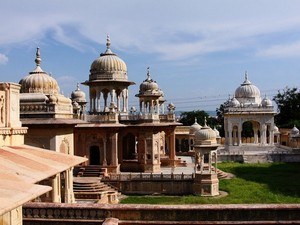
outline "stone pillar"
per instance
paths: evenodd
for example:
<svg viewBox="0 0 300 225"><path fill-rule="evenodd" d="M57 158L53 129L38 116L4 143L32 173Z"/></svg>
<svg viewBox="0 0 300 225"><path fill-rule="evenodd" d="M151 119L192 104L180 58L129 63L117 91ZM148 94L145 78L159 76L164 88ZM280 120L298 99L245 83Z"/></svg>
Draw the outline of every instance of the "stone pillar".
<svg viewBox="0 0 300 225"><path fill-rule="evenodd" d="M142 108L143 104L142 100L139 101L140 111L142 114L143 110L143 106Z"/></svg>
<svg viewBox="0 0 300 225"><path fill-rule="evenodd" d="M121 109L121 107L120 104L121 106L120 96L121 95L117 95L117 109L120 113Z"/></svg>
<svg viewBox="0 0 300 225"><path fill-rule="evenodd" d="M169 157L170 159L175 161L176 157L176 153L175 144L176 144L175 137L175 133L176 132L172 131L169 136Z"/></svg>
<svg viewBox="0 0 300 225"><path fill-rule="evenodd" d="M107 156L106 158L107 148L107 139L105 138L103 138L103 160L102 165L105 166L107 165L107 158L106 160Z"/></svg>
<svg viewBox="0 0 300 225"><path fill-rule="evenodd" d="M91 96L90 99L90 107L89 111L92 112L93 111L92 108L93 101Z"/></svg>
<svg viewBox="0 0 300 225"><path fill-rule="evenodd" d="M229 142L228 144L231 146L233 145L232 142L233 144L232 139L232 128L231 126L228 130Z"/></svg>
<svg viewBox="0 0 300 225"><path fill-rule="evenodd" d="M125 91L126 89L126 103L125 112L129 111L128 110L128 106L129 104L128 100L129 102L128 95L128 90L126 87Z"/></svg>
<svg viewBox="0 0 300 225"><path fill-rule="evenodd" d="M111 135L111 152L112 156L111 160L111 165L116 167L117 169L116 173L117 171L118 173L118 134L117 132L112 134Z"/></svg>
<svg viewBox="0 0 300 225"><path fill-rule="evenodd" d="M101 92L99 92L97 96L97 112L100 112L101 110L100 103L101 105L100 101L101 97Z"/></svg>
<svg viewBox="0 0 300 225"><path fill-rule="evenodd" d="M258 129L257 128L253 128L254 134L254 143L257 144L258 144Z"/></svg>
<svg viewBox="0 0 300 225"><path fill-rule="evenodd" d="M56 174L52 179L52 202L55 203L61 203L61 187L60 178L60 174Z"/></svg>
<svg viewBox="0 0 300 225"><path fill-rule="evenodd" d="M240 124L238 127L238 146L241 146L242 144L242 127Z"/></svg>
<svg viewBox="0 0 300 225"><path fill-rule="evenodd" d="M63 202L68 203L75 203L75 199L73 189L73 168L72 168L65 170L65 201Z"/></svg>

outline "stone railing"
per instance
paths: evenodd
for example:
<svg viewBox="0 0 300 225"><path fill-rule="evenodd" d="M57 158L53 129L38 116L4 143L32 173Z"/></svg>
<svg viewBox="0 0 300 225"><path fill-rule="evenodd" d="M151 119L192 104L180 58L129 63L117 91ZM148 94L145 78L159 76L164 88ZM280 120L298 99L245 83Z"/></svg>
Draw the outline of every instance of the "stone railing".
<svg viewBox="0 0 300 225"><path fill-rule="evenodd" d="M114 123L118 122L118 117L116 113L105 113L107 114L91 115L86 115L86 121L90 122L99 123L103 123L105 122L110 123Z"/></svg>
<svg viewBox="0 0 300 225"><path fill-rule="evenodd" d="M155 174L149 173L151 174L143 173L131 173L127 174L109 174L111 175L102 179L104 181L131 181L135 180L150 181L165 181L170 180L168 181L177 180L175 181L182 180L193 180L194 178L194 174L183 174L185 173L179 174L172 174L174 173L168 174L162 174L164 173L159 174Z"/></svg>
<svg viewBox="0 0 300 225"><path fill-rule="evenodd" d="M158 121L159 119L159 115L157 114L130 114L126 115L120 115L119 117L120 121L126 121L130 120L132 121L143 120Z"/></svg>
<svg viewBox="0 0 300 225"><path fill-rule="evenodd" d="M172 224L300 224L300 204L230 204L226 205L222 204L212 205L213 204L191 205L132 205L120 204L116 205L98 204L66 204L44 203L28 203L23 206L23 225L49 225L58 224L62 225L87 224L92 225L101 224L107 218L118 218L120 224L163 224L167 225Z"/></svg>
<svg viewBox="0 0 300 225"><path fill-rule="evenodd" d="M273 105L272 107L254 107L248 106L250 107L229 107L225 109L225 113L229 112L233 113L237 112L235 113L251 112L273 112L275 113Z"/></svg>

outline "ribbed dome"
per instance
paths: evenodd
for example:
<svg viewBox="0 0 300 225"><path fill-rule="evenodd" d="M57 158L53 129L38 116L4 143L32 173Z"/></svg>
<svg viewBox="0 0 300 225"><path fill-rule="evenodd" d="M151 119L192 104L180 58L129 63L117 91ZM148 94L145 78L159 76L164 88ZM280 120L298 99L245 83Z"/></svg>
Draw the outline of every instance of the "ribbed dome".
<svg viewBox="0 0 300 225"><path fill-rule="evenodd" d="M72 101L79 102L86 102L86 97L84 92L79 89L79 84L77 84L77 89L71 93L71 97Z"/></svg>
<svg viewBox="0 0 300 225"><path fill-rule="evenodd" d="M235 97L238 98L260 98L260 90L248 80L248 77L246 72L245 77L245 81L236 89L235 93Z"/></svg>
<svg viewBox="0 0 300 225"><path fill-rule="evenodd" d="M194 124L190 126L189 133L190 134L195 134L195 132L196 132L202 128L202 126L201 125L197 123L197 118L195 118L195 120Z"/></svg>
<svg viewBox="0 0 300 225"><path fill-rule="evenodd" d="M149 66L147 69L147 77L140 85L139 94L142 95L148 95L163 96L163 92L160 90L158 85L150 76Z"/></svg>
<svg viewBox="0 0 300 225"><path fill-rule="evenodd" d="M106 53L101 53L99 57L92 62L90 69L90 80L117 80L126 81L128 80L127 73L127 67L124 61L115 54L110 50L110 40L108 35L107 38L107 45L106 43L107 48L105 52Z"/></svg>
<svg viewBox="0 0 300 225"><path fill-rule="evenodd" d="M269 107L273 106L272 101L268 98L265 96L266 97L262 100L261 105L264 107Z"/></svg>
<svg viewBox="0 0 300 225"><path fill-rule="evenodd" d="M35 63L36 61L36 67L33 71L29 73L29 75L20 80L19 83L21 85L21 89L20 92L23 93L33 93L54 94L58 94L59 92L59 88L58 84L56 80L41 69L40 64L41 63L40 52L39 47L38 49L37 47Z"/></svg>
<svg viewBox="0 0 300 225"><path fill-rule="evenodd" d="M217 144L216 136L216 132L210 128L210 127L206 125L206 119L205 121L205 125L199 130L195 133L195 145L202 145L207 143L212 144Z"/></svg>

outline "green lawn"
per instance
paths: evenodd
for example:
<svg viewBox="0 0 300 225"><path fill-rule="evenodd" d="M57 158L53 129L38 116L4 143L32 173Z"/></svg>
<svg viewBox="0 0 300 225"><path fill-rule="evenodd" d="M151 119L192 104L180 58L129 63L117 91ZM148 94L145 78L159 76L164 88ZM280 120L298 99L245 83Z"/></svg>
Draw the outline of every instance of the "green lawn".
<svg viewBox="0 0 300 225"><path fill-rule="evenodd" d="M129 196L121 201L121 203L132 204L227 204L250 203L300 203L300 163L295 163L251 164L229 163L222 163L217 166L218 168L224 171L232 173L237 177L229 180L220 180L220 190L228 193L228 195L224 197L203 197L191 195L187 196Z"/></svg>

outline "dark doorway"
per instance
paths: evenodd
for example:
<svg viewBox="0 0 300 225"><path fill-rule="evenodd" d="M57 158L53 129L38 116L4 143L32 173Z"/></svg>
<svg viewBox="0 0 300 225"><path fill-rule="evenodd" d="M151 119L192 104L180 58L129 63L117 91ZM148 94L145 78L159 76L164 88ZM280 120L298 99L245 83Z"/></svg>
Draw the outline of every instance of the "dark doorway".
<svg viewBox="0 0 300 225"><path fill-rule="evenodd" d="M100 153L99 146L91 146L90 149L90 165L100 165Z"/></svg>
<svg viewBox="0 0 300 225"><path fill-rule="evenodd" d="M134 135L130 133L123 137L123 159L128 160L135 159L136 157L137 146L136 145L136 139Z"/></svg>

